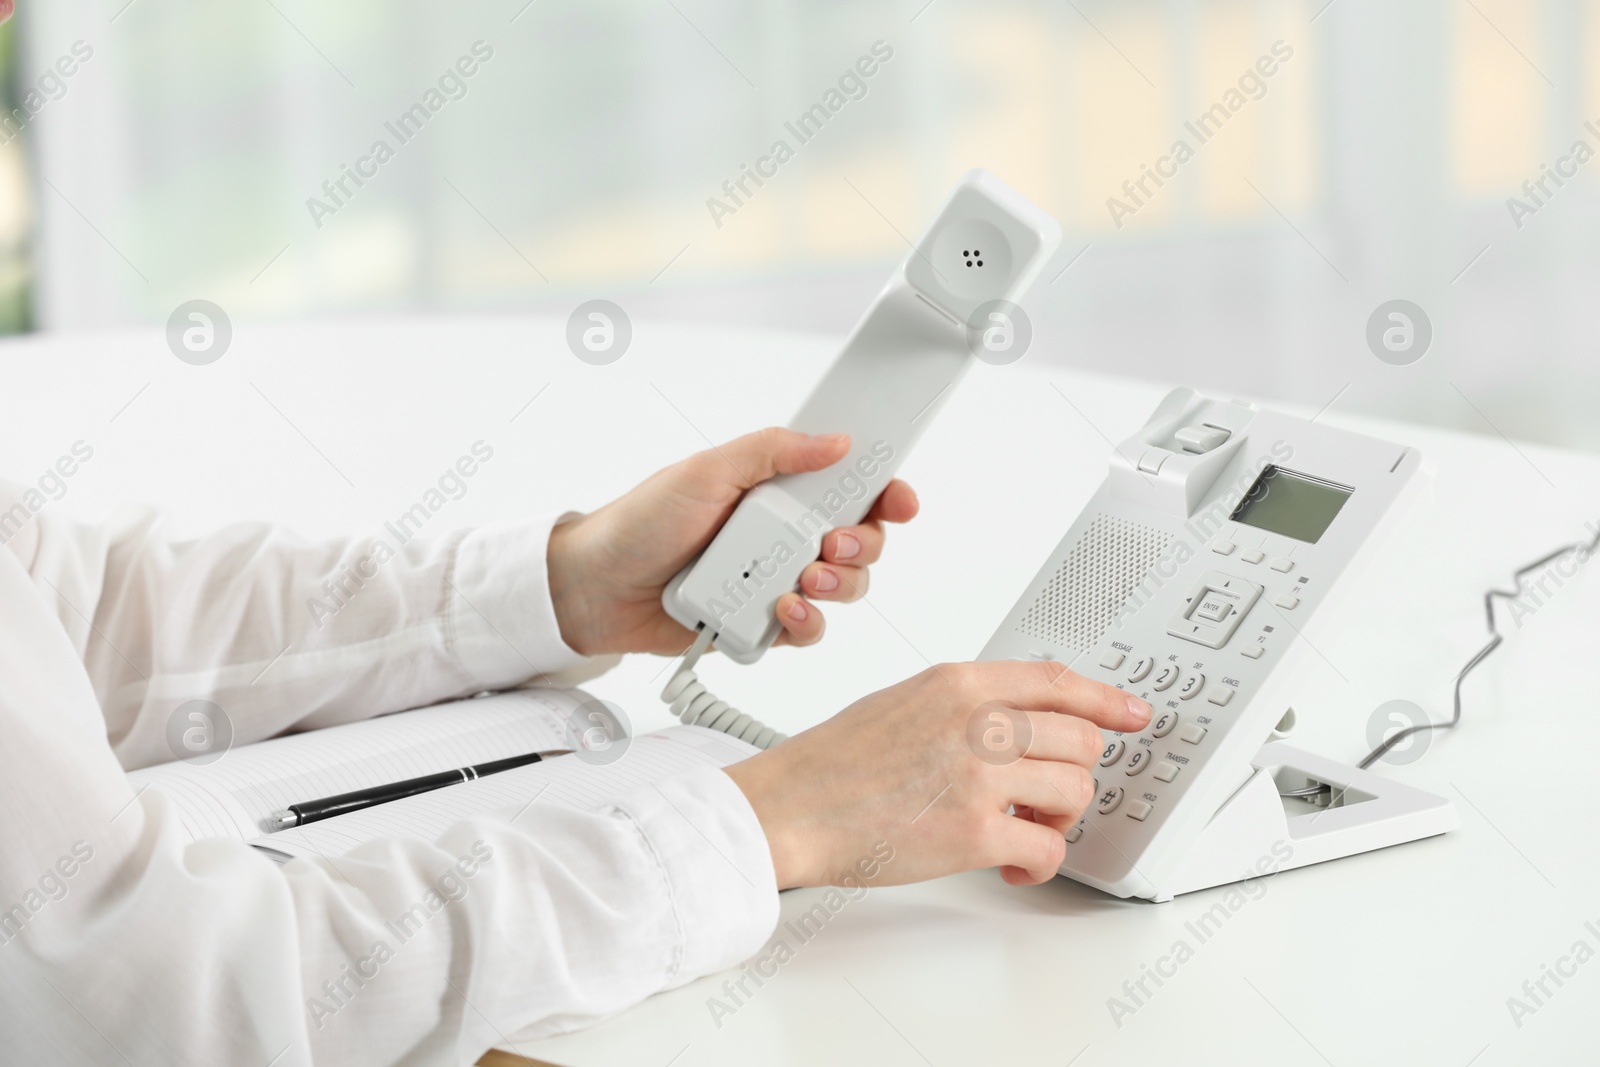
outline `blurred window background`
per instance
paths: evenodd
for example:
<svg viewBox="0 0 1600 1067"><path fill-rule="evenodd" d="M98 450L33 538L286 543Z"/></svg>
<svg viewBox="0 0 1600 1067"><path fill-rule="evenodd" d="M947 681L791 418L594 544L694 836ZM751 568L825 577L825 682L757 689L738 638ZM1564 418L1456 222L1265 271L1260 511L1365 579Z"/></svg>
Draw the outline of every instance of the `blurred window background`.
<svg viewBox="0 0 1600 1067"><path fill-rule="evenodd" d="M12 116L11 121L0 120L0 334L19 333L32 327L30 242L33 214L32 200L23 145L13 112L19 105L17 94L17 40L15 27L0 24L0 115Z"/></svg>
<svg viewBox="0 0 1600 1067"><path fill-rule="evenodd" d="M82 330L163 321L178 302L205 296L240 322L355 311L564 311L593 295L616 299L633 315L843 333L964 170L987 166L1054 213L1067 230L1063 247L1027 302L1037 333L1029 359L1383 414L1555 443L1600 447L1600 368L1589 314L1600 279L1600 160L1575 161L1579 142L1600 153L1600 0L1079 0L1050 4L973 0L616 0L462 0L448 5L407 0L21 0L3 81L23 126L0 152L0 329ZM1433 347L1414 367L1381 364L1366 345L1368 316L1395 297L1415 301L1433 320Z"/></svg>

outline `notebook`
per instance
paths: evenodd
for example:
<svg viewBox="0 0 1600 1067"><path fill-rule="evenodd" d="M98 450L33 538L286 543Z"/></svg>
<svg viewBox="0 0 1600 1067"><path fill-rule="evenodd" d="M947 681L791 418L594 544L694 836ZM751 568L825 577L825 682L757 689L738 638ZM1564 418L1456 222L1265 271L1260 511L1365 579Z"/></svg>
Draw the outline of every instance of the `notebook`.
<svg viewBox="0 0 1600 1067"><path fill-rule="evenodd" d="M270 739L234 748L212 762L179 761L131 771L127 776L136 791L157 786L168 795L192 841L222 836L246 841L283 861L299 856L341 854L372 839L395 836L432 841L456 821L487 812L545 803L592 810L640 785L697 767L729 765L759 751L747 743L701 727L679 726L631 737L612 724L596 731L580 711L594 699L578 689L525 689L395 713L363 721ZM526 753L578 749L566 755L270 834L270 815L293 804Z"/></svg>

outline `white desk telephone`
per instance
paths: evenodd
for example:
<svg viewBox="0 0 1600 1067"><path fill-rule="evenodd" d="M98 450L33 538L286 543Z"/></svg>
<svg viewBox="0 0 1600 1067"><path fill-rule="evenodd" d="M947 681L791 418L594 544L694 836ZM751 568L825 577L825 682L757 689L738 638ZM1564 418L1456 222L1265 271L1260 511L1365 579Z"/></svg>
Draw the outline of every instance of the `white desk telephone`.
<svg viewBox="0 0 1600 1067"><path fill-rule="evenodd" d="M1169 393L1141 431L1116 448L1108 477L984 648L979 659L1046 658L1133 693L1152 704L1152 723L1138 734L1107 733L1092 805L1069 837L1062 874L1116 895L1157 899L1449 831L1459 824L1450 801L1273 741L1292 703L1297 676L1329 621L1335 595L1420 488L1426 473L1416 450L1235 402L1218 402L1181 388ZM1320 806L1291 816L1281 798L1285 794L1308 796Z"/></svg>
<svg viewBox="0 0 1600 1067"><path fill-rule="evenodd" d="M1295 867L1442 832L1458 825L1449 801L1270 741L1291 703L1296 665L1309 653L1341 581L1391 523L1423 478L1421 456L1403 447L1234 402L1215 402L1182 388L1170 393L1143 429L1115 451L1109 477L983 650L980 659L1047 658L1136 693L1156 709L1152 724L1138 735L1108 734L1092 808L1072 831L1061 873L1113 894L1158 899L1280 869ZM969 172L873 304L792 423L797 430L852 433L851 456L824 471L777 477L749 491L706 550L667 585L662 605L698 637L661 695L683 721L718 729L765 748L785 737L708 693L691 669L711 643L739 663L757 661L778 634L773 605L817 555L827 530L860 521L975 357L975 340L996 311L1021 298L1061 239L1055 220L989 173ZM1317 810L1289 817L1280 798L1286 792L1309 796Z"/></svg>

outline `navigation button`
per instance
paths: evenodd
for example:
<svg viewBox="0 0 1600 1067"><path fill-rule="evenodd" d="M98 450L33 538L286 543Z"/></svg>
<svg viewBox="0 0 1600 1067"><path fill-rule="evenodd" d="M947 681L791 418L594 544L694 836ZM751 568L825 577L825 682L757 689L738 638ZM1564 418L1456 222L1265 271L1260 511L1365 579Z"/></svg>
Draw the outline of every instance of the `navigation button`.
<svg viewBox="0 0 1600 1067"><path fill-rule="evenodd" d="M1232 604L1224 598L1214 595L1209 595L1203 598L1201 605L1196 609L1193 617L1210 622L1220 622L1224 620L1232 609Z"/></svg>

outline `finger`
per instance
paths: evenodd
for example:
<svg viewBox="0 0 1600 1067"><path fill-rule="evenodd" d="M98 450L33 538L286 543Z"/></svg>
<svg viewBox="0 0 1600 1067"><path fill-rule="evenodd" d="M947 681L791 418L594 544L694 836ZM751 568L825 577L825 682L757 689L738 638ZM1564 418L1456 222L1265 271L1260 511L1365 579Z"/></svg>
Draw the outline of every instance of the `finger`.
<svg viewBox="0 0 1600 1067"><path fill-rule="evenodd" d="M942 665L936 670L939 676L962 687L974 706L990 700L997 700L1019 708L1080 716L1105 729L1126 732L1142 729L1150 721L1151 709L1147 703L1121 690L1086 678L1052 661L1027 661L1005 660Z"/></svg>
<svg viewBox="0 0 1600 1067"><path fill-rule="evenodd" d="M769 427L695 455L688 462L692 471L699 476L736 485L741 489L747 489L778 474L798 473L823 469L842 459L848 453L850 440L847 434L810 435L781 427Z"/></svg>
<svg viewBox="0 0 1600 1067"><path fill-rule="evenodd" d="M914 518L920 509L920 503L916 493L908 483L895 478L885 488L866 517L866 521L881 521L897 523L907 522Z"/></svg>
<svg viewBox="0 0 1600 1067"><path fill-rule="evenodd" d="M1028 759L1024 759L1003 769L1002 801L1007 804L1026 807L1037 813L1067 816L1075 822L1093 799L1095 785L1090 769L1074 764Z"/></svg>
<svg viewBox="0 0 1600 1067"><path fill-rule="evenodd" d="M880 558L885 540L885 534L881 525L875 521L856 526L845 527L832 531L823 538L821 559L830 562L844 563L854 566L868 566Z"/></svg>
<svg viewBox="0 0 1600 1067"><path fill-rule="evenodd" d="M1027 820L1006 815L999 817L987 836L990 847L991 865L1000 867L1002 876L1009 885L1042 884L1055 875L1065 856L1065 843L1062 834L1050 827Z"/></svg>
<svg viewBox="0 0 1600 1067"><path fill-rule="evenodd" d="M1052 814L1032 809L1025 806L1017 806L1013 814L1017 817L1027 819L1042 825L1048 826L1064 835L1070 829L1079 822L1080 816Z"/></svg>
<svg viewBox="0 0 1600 1067"><path fill-rule="evenodd" d="M825 630L825 621L820 611L798 594L791 592L782 595L776 603L775 614L783 629L778 643L801 647L814 644L822 638Z"/></svg>
<svg viewBox="0 0 1600 1067"><path fill-rule="evenodd" d="M1070 763L1087 768L1095 766L1103 753L1105 742L1101 729L1091 722L1076 715L1048 712L1026 711L1029 734L1023 755L1031 759Z"/></svg>
<svg viewBox="0 0 1600 1067"><path fill-rule="evenodd" d="M884 542L883 522L905 523L915 517L920 505L915 493L907 483L895 479L885 489L861 524L832 531L823 538L821 559L834 562L846 562L860 566L875 563L881 555Z"/></svg>
<svg viewBox="0 0 1600 1067"><path fill-rule="evenodd" d="M869 584L869 574L866 568L811 563L802 572L800 584L805 594L815 599L843 602L853 602L865 595Z"/></svg>

